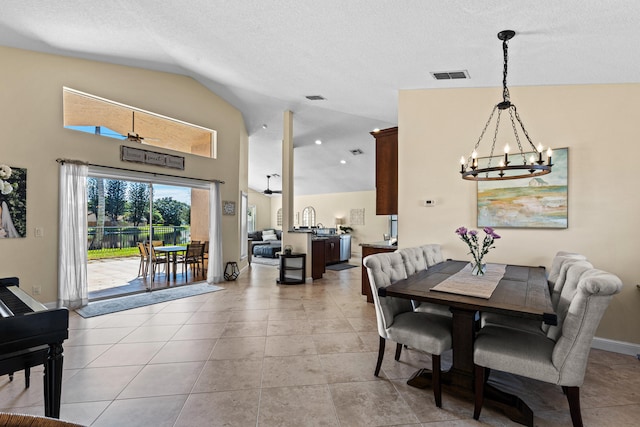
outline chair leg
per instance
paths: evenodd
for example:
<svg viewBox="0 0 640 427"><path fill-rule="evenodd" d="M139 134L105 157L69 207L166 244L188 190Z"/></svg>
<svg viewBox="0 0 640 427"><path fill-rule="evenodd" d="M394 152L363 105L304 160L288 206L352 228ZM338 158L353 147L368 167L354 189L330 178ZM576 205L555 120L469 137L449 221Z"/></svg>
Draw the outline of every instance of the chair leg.
<svg viewBox="0 0 640 427"><path fill-rule="evenodd" d="M440 355L432 355L432 386L434 393L435 402L437 407L440 408L442 407L441 389L441 364Z"/></svg>
<svg viewBox="0 0 640 427"><path fill-rule="evenodd" d="M400 357L403 345L399 343L398 343L396 347L395 358L396 361L398 361Z"/></svg>
<svg viewBox="0 0 640 427"><path fill-rule="evenodd" d="M378 357L375 371L374 376L378 377L382 362L384 355L385 346L386 342L386 339L380 336Z"/></svg>
<svg viewBox="0 0 640 427"><path fill-rule="evenodd" d="M579 391L579 387L567 387L563 386L563 390L564 390L568 400L573 427L582 427L583 425L581 414L580 402Z"/></svg>
<svg viewBox="0 0 640 427"><path fill-rule="evenodd" d="M480 414L483 403L483 396L485 381L485 368L474 364L475 376L475 381L474 385L475 389L474 410L473 418L478 421Z"/></svg>

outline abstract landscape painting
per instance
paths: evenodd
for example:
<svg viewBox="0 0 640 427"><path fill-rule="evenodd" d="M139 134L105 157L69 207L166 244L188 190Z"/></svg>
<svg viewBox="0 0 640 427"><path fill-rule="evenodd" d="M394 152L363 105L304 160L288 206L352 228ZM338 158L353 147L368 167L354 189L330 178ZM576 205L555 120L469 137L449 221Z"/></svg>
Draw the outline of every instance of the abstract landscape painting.
<svg viewBox="0 0 640 427"><path fill-rule="evenodd" d="M500 181L479 181L477 196L477 217L478 227L488 226L502 228L551 228L562 229L568 227L568 148L562 148L553 150L552 164L552 173L535 178L528 178ZM497 164L499 157L491 161ZM528 152L525 158L530 158Z"/></svg>

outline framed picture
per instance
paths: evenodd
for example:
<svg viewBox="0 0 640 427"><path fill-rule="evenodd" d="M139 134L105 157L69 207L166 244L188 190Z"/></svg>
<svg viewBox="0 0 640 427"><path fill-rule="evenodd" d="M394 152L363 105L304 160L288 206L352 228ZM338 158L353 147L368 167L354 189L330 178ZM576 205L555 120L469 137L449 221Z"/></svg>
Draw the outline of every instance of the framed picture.
<svg viewBox="0 0 640 427"><path fill-rule="evenodd" d="M553 165L551 173L536 178L498 181L478 181L477 192L477 227L514 228L537 228L564 229L568 228L568 148L553 149L552 161ZM492 164L497 165L503 156L478 159L483 168L490 160ZM511 155L510 160L515 161L516 155ZM525 158L529 159L530 153L525 153Z"/></svg>
<svg viewBox="0 0 640 427"><path fill-rule="evenodd" d="M236 205L235 201L224 201L222 202L223 206L223 214L226 215L235 215Z"/></svg>
<svg viewBox="0 0 640 427"><path fill-rule="evenodd" d="M0 163L0 239L7 238L21 238L26 237L26 202L27 170L22 168L14 168Z"/></svg>

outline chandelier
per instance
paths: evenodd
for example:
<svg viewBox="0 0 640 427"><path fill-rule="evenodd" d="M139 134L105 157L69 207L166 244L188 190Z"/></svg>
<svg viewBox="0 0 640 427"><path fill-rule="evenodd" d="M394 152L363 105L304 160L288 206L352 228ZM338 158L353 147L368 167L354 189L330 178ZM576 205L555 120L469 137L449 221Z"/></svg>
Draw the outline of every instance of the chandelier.
<svg viewBox="0 0 640 427"><path fill-rule="evenodd" d="M511 103L507 83L508 46L507 41L514 37L515 32L511 30L505 30L498 33L498 38L502 43L504 61L503 74L503 100L494 106L489 118L484 127L471 155L466 160L464 156L460 159L461 167L460 172L464 180L481 181L506 180L536 177L550 173L552 165L552 151L549 147L546 153L546 164L543 158L543 148L541 144L536 147L529 136L518 113L515 105ZM508 111L511 124L519 152L515 154L516 159L510 161L509 154L510 148L508 144L504 147L504 157L499 160L498 164L491 164L497 161L494 157L494 151L499 129L501 114L504 110ZM477 150L495 114L496 121L491 150L487 162L479 166ZM526 153L522 146L518 130L518 125L532 149ZM525 154L531 154L528 160Z"/></svg>

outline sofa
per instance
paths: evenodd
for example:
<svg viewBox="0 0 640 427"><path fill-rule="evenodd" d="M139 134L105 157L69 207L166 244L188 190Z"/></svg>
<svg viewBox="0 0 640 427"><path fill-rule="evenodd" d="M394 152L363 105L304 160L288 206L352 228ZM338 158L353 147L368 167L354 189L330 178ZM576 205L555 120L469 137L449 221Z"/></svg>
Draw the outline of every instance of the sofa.
<svg viewBox="0 0 640 427"><path fill-rule="evenodd" d="M276 258L276 253L281 252L282 244L282 230L266 229L264 230L251 232L248 236L251 240L251 254L254 256L258 256L272 258Z"/></svg>

